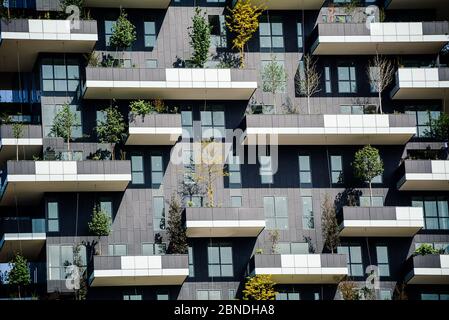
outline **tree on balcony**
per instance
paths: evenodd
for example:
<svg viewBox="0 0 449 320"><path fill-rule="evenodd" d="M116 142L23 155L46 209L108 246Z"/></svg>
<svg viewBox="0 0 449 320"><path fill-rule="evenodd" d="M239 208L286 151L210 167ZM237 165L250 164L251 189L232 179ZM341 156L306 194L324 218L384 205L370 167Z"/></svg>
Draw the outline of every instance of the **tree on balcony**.
<svg viewBox="0 0 449 320"><path fill-rule="evenodd" d="M367 76L370 81L371 85L373 91L378 93L379 111L382 115L383 112L382 105L382 94L385 89L390 85L394 78L395 70L394 64L388 59L378 54L369 62L367 69Z"/></svg>
<svg viewBox="0 0 449 320"><path fill-rule="evenodd" d="M123 116L119 110L117 106L110 106L104 110L104 119L96 126L96 130L100 143L108 143L111 145L112 155L112 159L115 160L115 145L121 142L125 139L126 133L126 127Z"/></svg>
<svg viewBox="0 0 449 320"><path fill-rule="evenodd" d="M339 283L338 288L338 289L343 300L360 300L361 296L360 297L360 292L358 288L356 283L347 279Z"/></svg>
<svg viewBox="0 0 449 320"><path fill-rule="evenodd" d="M285 69L283 65L277 61L276 57L272 54L271 60L263 69L262 73L263 91L271 93L273 97L273 101L274 111L277 115L276 94L284 92L286 88L287 78L287 74Z"/></svg>
<svg viewBox="0 0 449 320"><path fill-rule="evenodd" d="M77 120L76 114L71 111L69 104L64 104L60 110L59 110L55 116L52 127L50 133L55 137L62 137L67 144L67 149L69 156L69 160L71 160L70 147L70 142L73 136L73 128L76 124Z"/></svg>
<svg viewBox="0 0 449 320"><path fill-rule="evenodd" d="M85 267L85 260L84 262L81 254L81 250L84 246L83 244L77 243L73 248L73 265L74 265L78 268L79 276L79 286L75 291L75 299L78 300L86 300L88 287L88 282Z"/></svg>
<svg viewBox="0 0 449 320"><path fill-rule="evenodd" d="M210 26L205 13L203 13L201 9L197 7L195 10L195 14L192 19L192 26L188 28L189 30L190 44L193 50L192 62L194 67L199 68L203 68L208 59L209 55L209 50L211 43L211 36L212 26Z"/></svg>
<svg viewBox="0 0 449 320"><path fill-rule="evenodd" d="M94 235L98 237L99 251L101 255L101 246L99 241L102 236L107 236L111 233L111 229L112 221L110 215L99 207L96 203L93 208L93 211L91 219L88 223L89 232Z"/></svg>
<svg viewBox="0 0 449 320"><path fill-rule="evenodd" d="M124 9L120 9L120 14L117 20L114 24L112 28L112 34L110 40L110 45L114 47L118 50L121 49L122 51L122 57L124 53L124 49L125 50L132 46L135 41L137 37L136 32L136 27L127 19L127 15Z"/></svg>
<svg viewBox="0 0 449 320"><path fill-rule="evenodd" d="M151 102L143 100L135 100L130 103L130 109L131 111L134 115L138 115L143 117L154 112L154 107Z"/></svg>
<svg viewBox="0 0 449 320"><path fill-rule="evenodd" d="M354 161L352 165L354 169L354 173L357 178L366 183L368 183L370 191L370 204L372 201L373 196L372 191L372 182L374 178L383 174L384 170L383 162L379 154L379 150L368 145L363 148L357 151L355 155Z"/></svg>
<svg viewBox="0 0 449 320"><path fill-rule="evenodd" d="M23 136L24 130L24 124L21 122L14 122L12 125L12 131L14 139L16 139L16 161L19 161L19 138L20 140Z"/></svg>
<svg viewBox="0 0 449 320"><path fill-rule="evenodd" d="M18 253L16 253L13 258L9 264L11 268L7 275L8 284L17 286L19 300L21 297L21 286L25 286L31 284L31 279L30 272L27 261L23 256Z"/></svg>
<svg viewBox="0 0 449 320"><path fill-rule="evenodd" d="M275 300L276 296L278 292L276 292L275 287L276 283L272 279L272 275L256 275L248 278L243 291L242 291L244 295L242 300Z"/></svg>
<svg viewBox="0 0 449 320"><path fill-rule="evenodd" d="M229 9L229 15L226 15L226 25L230 31L234 33L234 37L232 41L233 44L232 49L238 49L240 55L240 68L244 68L245 64L245 46L259 27L259 18L265 9L265 6L259 5L260 6L252 5L251 0L238 0L233 9Z"/></svg>
<svg viewBox="0 0 449 320"><path fill-rule="evenodd" d="M168 234L169 243L168 252L172 254L186 254L188 251L187 237L186 232L186 228L182 218L183 209L178 198L173 194L169 203L169 209L168 220L166 230Z"/></svg>
<svg viewBox="0 0 449 320"><path fill-rule="evenodd" d="M335 203L328 194L326 194L322 206L322 233L324 244L327 249L333 253L335 252L337 248L340 243L340 239L339 232L340 234L339 226L337 221Z"/></svg>
<svg viewBox="0 0 449 320"><path fill-rule="evenodd" d="M311 112L310 103L310 98L315 94L321 91L321 74L317 71L316 60L309 55L304 55L303 59L300 63L298 71L295 77L296 88L297 88L299 94L307 97L307 106L308 114L312 113Z"/></svg>
<svg viewBox="0 0 449 320"><path fill-rule="evenodd" d="M441 113L439 117L438 118L434 120L431 116L429 110L429 120L430 118L429 124L428 124L430 128L429 130L425 130L424 134L438 140L443 141L448 141L449 137L449 115L445 113Z"/></svg>

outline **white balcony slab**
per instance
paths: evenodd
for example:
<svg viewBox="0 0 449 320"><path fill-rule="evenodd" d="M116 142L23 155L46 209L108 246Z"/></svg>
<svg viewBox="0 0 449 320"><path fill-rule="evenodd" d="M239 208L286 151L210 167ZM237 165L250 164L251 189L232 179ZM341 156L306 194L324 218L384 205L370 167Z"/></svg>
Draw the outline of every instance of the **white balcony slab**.
<svg viewBox="0 0 449 320"><path fill-rule="evenodd" d="M391 98L396 99L446 99L446 92L449 88L449 70L436 68L400 68L396 74L396 83L391 93ZM442 78L443 70L447 73L446 77Z"/></svg>
<svg viewBox="0 0 449 320"><path fill-rule="evenodd" d="M20 252L26 259L31 260L36 259L39 255L46 242L46 233L5 233L0 240L0 262L8 262L12 259L16 252Z"/></svg>

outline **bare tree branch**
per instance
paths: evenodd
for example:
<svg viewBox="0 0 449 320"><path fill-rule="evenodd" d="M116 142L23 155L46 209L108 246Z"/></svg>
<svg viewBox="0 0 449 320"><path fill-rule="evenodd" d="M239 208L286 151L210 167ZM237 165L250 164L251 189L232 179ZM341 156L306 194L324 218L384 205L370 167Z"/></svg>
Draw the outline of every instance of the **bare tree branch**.
<svg viewBox="0 0 449 320"><path fill-rule="evenodd" d="M377 54L369 63L367 70L367 75L371 83L375 89L378 93L379 105L379 109L380 113L383 113L382 104L382 94L385 89L390 85L394 78L395 70L394 64L388 59L384 57Z"/></svg>
<svg viewBox="0 0 449 320"><path fill-rule="evenodd" d="M317 71L316 60L309 55L305 55L302 64L302 68L300 68L298 76L296 78L296 85L299 90L299 93L307 97L308 113L309 114L311 113L310 106L310 97L317 93L321 91L321 74Z"/></svg>

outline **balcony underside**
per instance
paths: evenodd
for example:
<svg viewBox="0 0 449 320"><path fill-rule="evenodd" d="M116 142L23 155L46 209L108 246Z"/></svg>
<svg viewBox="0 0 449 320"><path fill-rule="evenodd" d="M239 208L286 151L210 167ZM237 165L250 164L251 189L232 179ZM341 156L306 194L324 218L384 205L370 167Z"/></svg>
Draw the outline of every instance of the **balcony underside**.
<svg viewBox="0 0 449 320"><path fill-rule="evenodd" d="M432 284L436 285L449 284L449 269L422 268L415 268L415 270L410 273L407 278L408 278L407 284L415 284L419 285L424 284Z"/></svg>
<svg viewBox="0 0 449 320"><path fill-rule="evenodd" d="M398 185L398 189L401 191L449 191L449 178L443 178L439 179L432 177L432 174L413 174L421 176L418 179L414 178L406 178L401 180Z"/></svg>
<svg viewBox="0 0 449 320"><path fill-rule="evenodd" d="M22 139L27 141L27 143L19 141L18 155L19 154L18 158L22 160L25 159L32 159L32 155L39 155L42 149L42 139ZM0 165L4 164L8 160L16 160L16 144L4 144L4 140L0 140ZM15 138L10 140L16 140Z"/></svg>
<svg viewBox="0 0 449 320"><path fill-rule="evenodd" d="M153 8L166 9L169 5L171 0L113 0L85 0L85 6L88 7L112 8L121 8L119 7L128 8Z"/></svg>
<svg viewBox="0 0 449 320"><path fill-rule="evenodd" d="M376 227L376 223L372 221L345 221L341 227L340 236L343 237L413 237L423 227L409 226L393 226L397 222L393 221L384 223L377 223L378 225ZM361 225L367 225L365 226L359 226Z"/></svg>
<svg viewBox="0 0 449 320"><path fill-rule="evenodd" d="M410 130L405 130L402 128L403 133L392 133L376 134L364 133L354 134L356 133L329 134L322 133L314 134L294 134L296 133L288 134L282 127L282 130L258 128L257 129L247 128L247 134L246 143L250 145L256 144L260 139L261 135L267 137L272 134L277 136L277 141L279 145L364 145L369 144L392 145L404 145L412 138L416 130L415 128L410 128ZM292 130L298 130L300 129L294 128Z"/></svg>
<svg viewBox="0 0 449 320"><path fill-rule="evenodd" d="M160 128L134 127L129 127L129 135L125 145L174 145L182 134L182 128L170 128L166 127Z"/></svg>
<svg viewBox="0 0 449 320"><path fill-rule="evenodd" d="M23 35L23 38L29 37L29 33L13 33L15 37L10 39L4 35L10 32L2 32L1 37L2 37L0 45L0 69L4 72L31 72L39 53L70 53L88 53L92 51L97 41L97 34L70 34L71 39L51 40L36 40L16 38L19 35Z"/></svg>
<svg viewBox="0 0 449 320"><path fill-rule="evenodd" d="M446 99L448 94L447 95L448 88L449 90L449 85L444 88L443 87L429 88L400 88L392 94L391 98L396 100L405 99L412 99L416 100L429 99Z"/></svg>
<svg viewBox="0 0 449 320"><path fill-rule="evenodd" d="M46 240L46 233L6 233L0 241L0 262L8 262L13 258L14 254L18 252L22 254L26 259L31 260L37 259L41 251L45 244Z"/></svg>
<svg viewBox="0 0 449 320"><path fill-rule="evenodd" d="M141 275L143 276L135 275L120 275L121 272L125 273L127 271L113 270L98 270L93 273L92 277L91 286L95 287L134 286L155 286L176 285L180 285L184 282L188 275L188 270L186 270L185 274L171 275Z"/></svg>
<svg viewBox="0 0 449 320"><path fill-rule="evenodd" d="M376 54L376 49L379 54L388 55L410 54L411 51L414 54L427 54L438 53L444 45L445 41L425 42L400 42L396 41L390 42L363 42L363 36L354 36L354 40L350 42L351 36L343 37L337 37L347 39L345 43L340 40L319 42L313 52L314 55L371 55Z"/></svg>
<svg viewBox="0 0 449 320"><path fill-rule="evenodd" d="M262 232L265 227L265 221L187 221L187 236L191 238L201 238L224 237L256 237Z"/></svg>
<svg viewBox="0 0 449 320"><path fill-rule="evenodd" d="M127 83L125 81L119 86L111 81L92 81L88 80L86 83L86 89L84 95L84 99L107 99L113 96L117 99L151 99L158 98L166 100L202 100L206 99L213 100L249 100L257 88L257 83L244 88L239 87L231 88L208 88L204 87L194 88L173 88L167 87L163 84L155 82L149 82L145 84L140 84L132 82Z"/></svg>
<svg viewBox="0 0 449 320"><path fill-rule="evenodd" d="M347 268L329 268L324 271L323 269L323 273L325 272L328 274L317 273L319 274L280 274L271 268L264 272L263 269L256 269L256 274L271 274L273 281L278 284L338 284L347 274Z"/></svg>
<svg viewBox="0 0 449 320"><path fill-rule="evenodd" d="M124 191L131 179L130 175L101 175L102 179L96 179L94 174L90 175L77 175L77 180L69 181L44 181L19 181L13 182L9 181L6 186L4 194L0 201L0 206L6 206L14 204L16 196L18 202L24 205L29 204L37 204L42 197L44 193L49 192L117 192Z"/></svg>

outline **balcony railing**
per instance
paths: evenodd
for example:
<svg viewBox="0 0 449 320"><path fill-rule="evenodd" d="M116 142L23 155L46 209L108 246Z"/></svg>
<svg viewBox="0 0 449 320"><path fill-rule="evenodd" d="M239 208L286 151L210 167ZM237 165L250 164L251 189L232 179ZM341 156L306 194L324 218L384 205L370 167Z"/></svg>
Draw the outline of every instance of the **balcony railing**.
<svg viewBox="0 0 449 320"><path fill-rule="evenodd" d="M405 279L408 284L437 284L435 285L449 284L449 255L434 255L430 254L430 255L421 256L421 255L411 257L407 262L406 267L406 274Z"/></svg>
<svg viewBox="0 0 449 320"><path fill-rule="evenodd" d="M114 8L116 8L120 6L124 8L130 8L145 9L149 8L156 9L166 9L170 4L171 0L85 0L86 7Z"/></svg>
<svg viewBox="0 0 449 320"><path fill-rule="evenodd" d="M42 133L42 127L39 125L23 125L23 129L21 137L17 140L14 136L13 129L13 125L8 124L6 125L0 125L0 165L2 165L6 160L15 159L17 150L19 153L19 159L29 158L40 153L43 144ZM18 145L20 148L16 149Z"/></svg>
<svg viewBox="0 0 449 320"><path fill-rule="evenodd" d="M265 7L269 10L319 10L324 4L325 0L304 0L300 1L292 0L252 0L252 4L257 5L261 5ZM237 1L238 0L233 0L233 6Z"/></svg>
<svg viewBox="0 0 449 320"><path fill-rule="evenodd" d="M126 145L174 145L182 134L181 118L181 114L152 114L141 116L130 114L129 129L129 133Z"/></svg>
<svg viewBox="0 0 449 320"><path fill-rule="evenodd" d="M397 184L398 189L402 191L410 191L414 190L419 191L445 191L449 190L449 160L405 160L399 169L399 180Z"/></svg>

